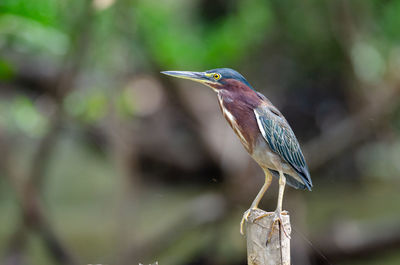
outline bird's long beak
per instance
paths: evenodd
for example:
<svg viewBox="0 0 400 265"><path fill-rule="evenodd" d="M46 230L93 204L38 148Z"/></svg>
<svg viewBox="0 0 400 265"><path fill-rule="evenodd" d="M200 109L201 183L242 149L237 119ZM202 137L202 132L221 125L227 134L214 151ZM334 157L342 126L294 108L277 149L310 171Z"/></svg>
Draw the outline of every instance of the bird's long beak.
<svg viewBox="0 0 400 265"><path fill-rule="evenodd" d="M208 76L203 72L199 72L183 71L162 71L161 73L171 76L184 79L187 79L202 83L210 82L210 80Z"/></svg>

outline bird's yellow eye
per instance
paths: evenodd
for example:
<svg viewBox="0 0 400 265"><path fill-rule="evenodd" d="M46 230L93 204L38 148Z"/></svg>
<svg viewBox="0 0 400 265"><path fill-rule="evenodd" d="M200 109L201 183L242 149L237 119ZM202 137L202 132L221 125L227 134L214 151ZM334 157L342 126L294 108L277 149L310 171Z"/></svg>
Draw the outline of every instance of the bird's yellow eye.
<svg viewBox="0 0 400 265"><path fill-rule="evenodd" d="M217 80L221 78L221 75L217 73L215 73L214 75L213 73L213 77L216 81Z"/></svg>

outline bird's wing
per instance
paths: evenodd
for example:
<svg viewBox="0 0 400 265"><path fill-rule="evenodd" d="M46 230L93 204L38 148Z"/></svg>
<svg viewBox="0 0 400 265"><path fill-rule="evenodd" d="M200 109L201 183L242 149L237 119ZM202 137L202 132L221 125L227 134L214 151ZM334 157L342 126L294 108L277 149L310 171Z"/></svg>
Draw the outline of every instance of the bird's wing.
<svg viewBox="0 0 400 265"><path fill-rule="evenodd" d="M301 178L307 188L311 191L312 183L305 159L300 148L300 146L291 128L283 116L275 108L264 105L254 110L258 126L262 134L272 151L273 151L279 155L296 171Z"/></svg>

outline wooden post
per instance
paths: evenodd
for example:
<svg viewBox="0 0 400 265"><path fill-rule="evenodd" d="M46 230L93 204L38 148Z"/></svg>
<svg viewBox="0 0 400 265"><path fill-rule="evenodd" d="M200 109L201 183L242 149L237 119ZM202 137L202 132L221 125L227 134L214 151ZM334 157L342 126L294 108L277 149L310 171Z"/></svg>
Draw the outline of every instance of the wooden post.
<svg viewBox="0 0 400 265"><path fill-rule="evenodd" d="M270 234L274 217L274 212L268 212L258 209L252 209L246 222L247 253L248 261L248 265L290 265L290 235L291 231L290 218L287 212L282 212L282 220L287 236L277 221L275 224L272 234ZM268 237L271 235L270 241L268 243Z"/></svg>

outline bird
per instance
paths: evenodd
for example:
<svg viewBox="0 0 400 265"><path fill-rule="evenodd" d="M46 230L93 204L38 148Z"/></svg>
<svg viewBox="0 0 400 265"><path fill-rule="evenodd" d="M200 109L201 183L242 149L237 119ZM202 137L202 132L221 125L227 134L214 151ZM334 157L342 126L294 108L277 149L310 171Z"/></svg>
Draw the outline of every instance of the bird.
<svg viewBox="0 0 400 265"><path fill-rule="evenodd" d="M201 83L211 88L216 92L221 112L249 154L263 170L265 175L265 182L249 208L244 214L240 224L240 233L244 235L243 227L252 209L257 209L261 200L271 183L274 176L279 179L279 187L277 207L274 213L272 228L277 221L282 226L282 202L286 183L293 188L311 191L313 185L307 164L299 143L291 127L280 111L262 94L254 89L246 79L238 72L229 68L218 68L202 72L184 71L162 71L161 73L169 76L186 79Z"/></svg>

